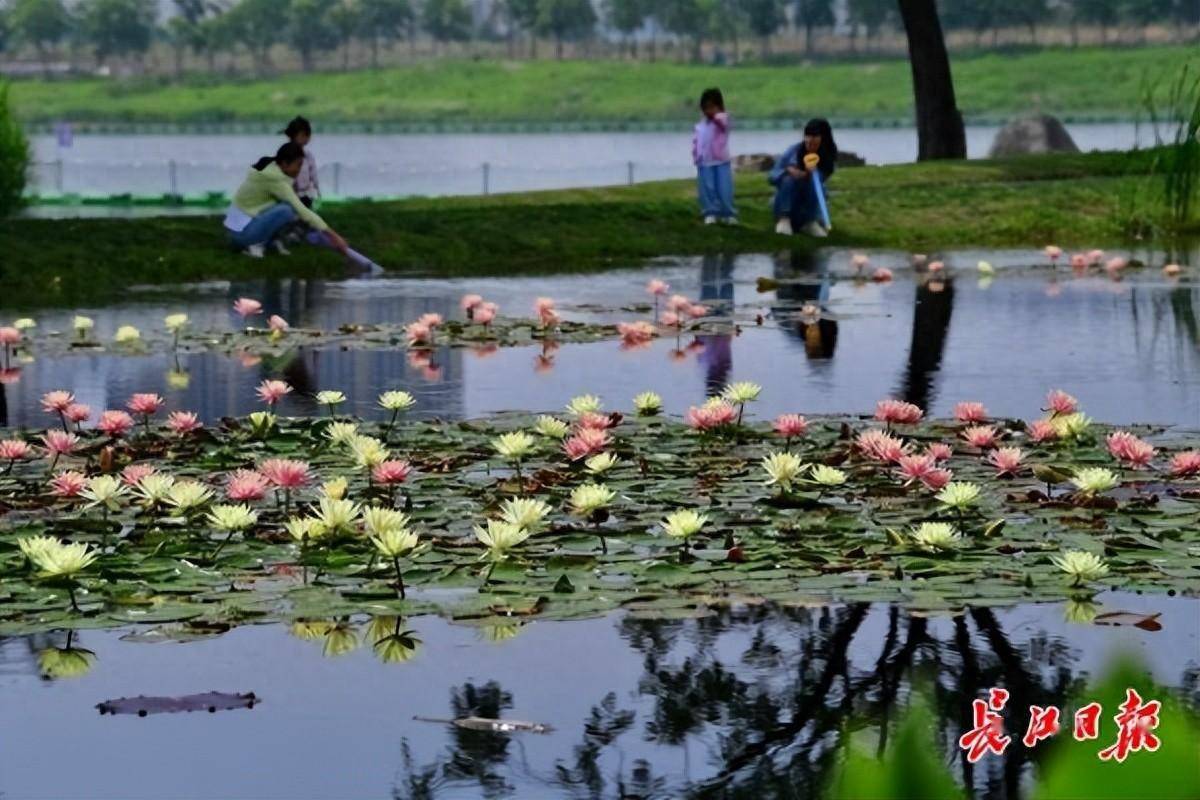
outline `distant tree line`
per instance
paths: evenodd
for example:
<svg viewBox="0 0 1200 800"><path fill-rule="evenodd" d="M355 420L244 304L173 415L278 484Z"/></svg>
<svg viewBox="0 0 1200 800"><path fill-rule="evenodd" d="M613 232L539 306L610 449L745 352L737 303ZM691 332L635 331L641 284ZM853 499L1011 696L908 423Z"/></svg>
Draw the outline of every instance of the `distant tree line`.
<svg viewBox="0 0 1200 800"><path fill-rule="evenodd" d="M570 44L583 56L612 52L653 61L666 43L686 58L742 58L749 42L762 59L770 58L772 43L786 31L811 54L816 36L844 39L851 51L869 48L885 34L895 34L900 24L896 0L494 0L479 15L466 0L174 0L175 14L160 20L156 0L0 0L0 60L28 54L45 64L66 59L74 66L90 63L102 67L118 63L142 69L153 47L169 52L177 73L190 61L216 71L220 56L249 58L258 72L278 68L272 59L287 51L304 71L324 64L350 68L353 58L377 67L382 52L407 47L415 56L420 41L433 54L470 43L493 42L505 47L509 56L539 57L539 42L552 43L555 57L562 58ZM1131 30L1142 37L1151 26L1177 31L1177 38L1193 37L1200 22L1200 0L937 0L944 29L980 46L997 44L1002 32L1035 46L1046 29L1069 30L1071 44L1079 44L1080 30L1099 31L1100 41Z"/></svg>

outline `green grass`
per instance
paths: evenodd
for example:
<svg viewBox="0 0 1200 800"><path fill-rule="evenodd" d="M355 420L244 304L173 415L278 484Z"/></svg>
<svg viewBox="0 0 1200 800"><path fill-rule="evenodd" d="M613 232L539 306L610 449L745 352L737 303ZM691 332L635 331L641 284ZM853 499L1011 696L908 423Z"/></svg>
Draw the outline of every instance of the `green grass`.
<svg viewBox="0 0 1200 800"><path fill-rule="evenodd" d="M86 79L63 81L22 80L13 83L13 102L21 119L32 122L58 120L186 122L243 121L279 124L299 111L326 125L343 122L474 123L585 121L612 123L692 120L700 90L709 84L722 86L731 111L744 119L791 119L819 114L840 119L910 120L913 111L908 61L893 59L801 66L753 66L737 67L601 61L476 62L440 61L373 72L290 74L272 79L238 82L208 78L177 85L157 82ZM967 117L995 117L1037 108L1059 115L1090 114L1132 118L1140 107L1142 79L1172 73L1195 52L1194 48L1163 46L1125 49L1053 49L1017 54L974 55L956 58L953 65L959 102Z"/></svg>
<svg viewBox="0 0 1200 800"><path fill-rule="evenodd" d="M771 190L761 174L738 176L737 199L744 225L738 228L700 226L691 181L670 181L629 187L529 193L476 198L417 199L391 203L362 203L331 209L326 218L355 245L397 273L432 276L577 271L635 265L645 258L667 254L773 251L814 246L814 241L800 236L787 240L772 234L768 206ZM1030 157L1012 160L917 164L842 170L831 181L834 234L826 243L836 246L886 247L930 251L957 246L1041 246L1049 242L1078 247L1115 244L1125 238L1121 198L1144 184L1152 152ZM0 223L0 281L5 288L1 305L62 304L104 300L132 284L257 277L265 275L334 275L341 269L337 259L325 252L300 247L292 257L253 261L225 249L219 217L56 220L14 219Z"/></svg>

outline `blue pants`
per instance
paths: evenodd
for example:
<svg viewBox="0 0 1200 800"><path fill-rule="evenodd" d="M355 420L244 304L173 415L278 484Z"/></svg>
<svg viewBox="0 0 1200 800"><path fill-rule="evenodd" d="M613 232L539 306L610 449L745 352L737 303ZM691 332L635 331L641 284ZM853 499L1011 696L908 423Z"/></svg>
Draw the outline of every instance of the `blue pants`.
<svg viewBox="0 0 1200 800"><path fill-rule="evenodd" d="M793 227L798 229L813 221L819 221L820 215L814 180L810 178L797 179L788 174L784 174L777 187L773 202L774 219L789 218Z"/></svg>
<svg viewBox="0 0 1200 800"><path fill-rule="evenodd" d="M733 180L731 164L727 162L708 166L697 165L697 187L699 204L703 215L726 219L735 218L737 214L734 204Z"/></svg>
<svg viewBox="0 0 1200 800"><path fill-rule="evenodd" d="M266 244L274 239L284 227L296 221L297 215L293 208L285 203L278 203L264 211L252 219L242 231L230 232L230 238L233 245L239 249L243 249L252 245Z"/></svg>

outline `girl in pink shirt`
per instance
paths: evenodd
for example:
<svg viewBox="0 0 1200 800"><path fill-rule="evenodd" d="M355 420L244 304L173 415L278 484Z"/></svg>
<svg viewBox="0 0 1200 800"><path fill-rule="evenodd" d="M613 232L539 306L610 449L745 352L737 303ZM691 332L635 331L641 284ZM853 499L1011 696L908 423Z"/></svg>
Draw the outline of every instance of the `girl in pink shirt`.
<svg viewBox="0 0 1200 800"><path fill-rule="evenodd" d="M699 105L704 117L695 125L692 146L693 160L697 169L697 181L698 199L705 224L714 224L720 220L728 224L737 224L737 216L733 196L733 180L729 146L730 118L726 111L722 93L718 88L707 88L702 94Z"/></svg>

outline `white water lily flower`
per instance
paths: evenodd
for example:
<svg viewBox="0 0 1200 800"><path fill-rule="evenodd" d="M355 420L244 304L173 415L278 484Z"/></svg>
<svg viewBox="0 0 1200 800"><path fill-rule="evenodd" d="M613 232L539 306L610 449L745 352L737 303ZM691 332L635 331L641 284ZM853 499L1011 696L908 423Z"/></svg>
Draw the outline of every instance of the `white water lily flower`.
<svg viewBox="0 0 1200 800"><path fill-rule="evenodd" d="M350 446L356 465L363 469L372 469L387 460L389 453L388 449L381 440L368 436L356 436Z"/></svg>
<svg viewBox="0 0 1200 800"><path fill-rule="evenodd" d="M1064 552L1061 556L1051 556L1052 563L1071 578L1075 584L1080 584L1099 580L1108 574L1109 568L1102 558L1091 552L1073 550Z"/></svg>
<svg viewBox="0 0 1200 800"><path fill-rule="evenodd" d="M258 411L248 414L248 420L254 434L258 436L264 436L275 426L277 419L276 415L270 412L264 411Z"/></svg>
<svg viewBox="0 0 1200 800"><path fill-rule="evenodd" d="M984 275L990 275L994 274L995 270L992 264L984 259L977 262L977 268L978 272Z"/></svg>
<svg viewBox="0 0 1200 800"><path fill-rule="evenodd" d="M616 492L606 485L589 483L578 486L571 493L569 502L572 512L580 516L589 516L599 510L608 506L616 498Z"/></svg>
<svg viewBox="0 0 1200 800"><path fill-rule="evenodd" d="M207 517L208 522L216 529L228 532L234 532L246 530L256 524L258 517L258 513L245 504L222 504L213 506Z"/></svg>
<svg viewBox="0 0 1200 800"><path fill-rule="evenodd" d="M192 480L182 480L174 483L169 489L167 495L167 503L177 510L185 514L200 508L208 502L213 495L213 489L199 482Z"/></svg>
<svg viewBox="0 0 1200 800"><path fill-rule="evenodd" d="M1092 495L1104 492L1115 488L1119 482L1117 476L1109 469L1098 467L1079 469L1071 479L1072 484L1083 494Z"/></svg>
<svg viewBox="0 0 1200 800"><path fill-rule="evenodd" d="M938 552L952 550L961 545L963 537L954 526L947 523L933 522L925 522L911 532L911 540L921 549L931 552Z"/></svg>
<svg viewBox="0 0 1200 800"><path fill-rule="evenodd" d="M768 477L765 485L777 485L783 491L790 491L794 482L804 473L805 467L800 458L794 454L787 452L779 452L769 454L763 458L761 464Z"/></svg>
<svg viewBox="0 0 1200 800"><path fill-rule="evenodd" d="M825 465L819 464L811 466L810 473L810 479L814 482L825 487L834 487L844 485L847 481L847 477L846 473L839 469Z"/></svg>
<svg viewBox="0 0 1200 800"><path fill-rule="evenodd" d="M12 326L21 332L34 328L38 325L35 320L31 318L19 318L13 322Z"/></svg>
<svg viewBox="0 0 1200 800"><path fill-rule="evenodd" d="M393 390L382 393L379 397L378 402L379 406L384 409L393 413L405 411L415 406L416 402L415 398L409 392L400 390Z"/></svg>
<svg viewBox="0 0 1200 800"><path fill-rule="evenodd" d="M184 313L174 313L164 317L164 326L170 332L177 333L189 324L189 316Z"/></svg>
<svg viewBox="0 0 1200 800"><path fill-rule="evenodd" d="M601 411L603 404L600 398L594 395L587 394L572 398L566 406L566 410L573 416L578 417L588 413L597 413Z"/></svg>
<svg viewBox="0 0 1200 800"><path fill-rule="evenodd" d="M140 332L137 328L131 325L123 325L118 328L114 335L114 341L119 344L128 344L139 341L141 337Z"/></svg>
<svg viewBox="0 0 1200 800"><path fill-rule="evenodd" d="M26 555L44 577L67 577L80 572L97 559L99 552L82 543L65 544L53 539L49 542L21 548Z"/></svg>
<svg viewBox="0 0 1200 800"><path fill-rule="evenodd" d="M59 545L59 540L53 537L45 535L39 535L19 538L17 544L23 555L33 563L37 564L39 559L44 552Z"/></svg>
<svg viewBox="0 0 1200 800"><path fill-rule="evenodd" d="M320 512L318 517L325 528L330 534L345 533L353 532L354 524L360 516L360 506L352 501L344 499L332 499L328 497L322 497L319 502Z"/></svg>
<svg viewBox="0 0 1200 800"><path fill-rule="evenodd" d="M377 536L388 530L399 529L408 529L410 518L402 512L389 508L374 506L370 506L362 509L362 518L367 532Z"/></svg>
<svg viewBox="0 0 1200 800"><path fill-rule="evenodd" d="M345 402L347 398L343 392L335 390L324 390L317 393L314 399L318 404L326 406L335 406Z"/></svg>
<svg viewBox="0 0 1200 800"><path fill-rule="evenodd" d="M652 391L648 391L638 394L633 398L633 402L636 412L641 416L654 416L662 411L663 401L660 395Z"/></svg>
<svg viewBox="0 0 1200 800"><path fill-rule="evenodd" d="M533 533L539 532L551 510L550 506L542 500L534 498L511 498L502 503L500 520L516 525Z"/></svg>
<svg viewBox="0 0 1200 800"><path fill-rule="evenodd" d="M319 539L325 535L326 530L321 520L309 517L292 517L284 523L284 528L291 537L298 542L309 541Z"/></svg>
<svg viewBox="0 0 1200 800"><path fill-rule="evenodd" d="M126 493L127 489L116 477L109 475L100 475L89 479L86 487L80 495L89 501L86 507L92 507L103 506L112 512L118 510L120 506L120 500Z"/></svg>
<svg viewBox="0 0 1200 800"><path fill-rule="evenodd" d="M486 526L474 526L475 535L479 542L489 549L489 553L493 559L499 559L504 557L508 551L525 541L530 535L530 531L512 523L501 520L492 519L487 521Z"/></svg>
<svg viewBox="0 0 1200 800"><path fill-rule="evenodd" d="M88 317L80 315L76 315L73 320L72 326L76 333L81 338L85 338L95 326L94 320Z"/></svg>
<svg viewBox="0 0 1200 800"><path fill-rule="evenodd" d="M379 552L386 557L395 559L405 555L413 550L419 542L419 538L416 533L404 527L388 527L371 537L371 541Z"/></svg>
<svg viewBox="0 0 1200 800"><path fill-rule="evenodd" d="M333 445L344 447L350 447L358 436L358 424L349 422L332 422L326 425L323 434Z"/></svg>
<svg viewBox="0 0 1200 800"><path fill-rule="evenodd" d="M980 485L968 482L950 482L934 497L945 507L962 511L976 504L981 492Z"/></svg>
<svg viewBox="0 0 1200 800"><path fill-rule="evenodd" d="M691 509L682 509L670 514L660 523L666 535L678 539L687 539L701 531L704 526L708 521L708 517Z"/></svg>
<svg viewBox="0 0 1200 800"><path fill-rule="evenodd" d="M491 444L497 454L507 459L520 460L532 452L536 444L535 440L527 433L523 431L515 431L500 435L492 440Z"/></svg>
<svg viewBox="0 0 1200 800"><path fill-rule="evenodd" d="M1091 418L1081 412L1068 414L1051 417L1049 421L1060 439L1073 438L1078 438L1088 431L1092 423Z"/></svg>
<svg viewBox="0 0 1200 800"><path fill-rule="evenodd" d="M585 467L588 472L594 475L599 475L609 470L619 462L619 458L614 454L610 452L604 452L591 457L587 458L585 462Z"/></svg>
<svg viewBox="0 0 1200 800"><path fill-rule="evenodd" d="M553 439L564 439L570 431L570 427L567 423L552 416L546 415L542 415L537 418L534 428L535 432L545 437Z"/></svg>
<svg viewBox="0 0 1200 800"><path fill-rule="evenodd" d="M743 404L757 400L762 390L761 386L752 382L744 381L730 384L723 390L722 396L728 401L735 404Z"/></svg>
<svg viewBox="0 0 1200 800"><path fill-rule="evenodd" d="M147 507L165 503L168 501L170 491L176 482L173 476L161 473L152 473L142 477L134 487L134 491Z"/></svg>
<svg viewBox="0 0 1200 800"><path fill-rule="evenodd" d="M332 500L340 500L344 498L348 489L348 480L344 477L338 477L323 483L320 488L321 495Z"/></svg>

